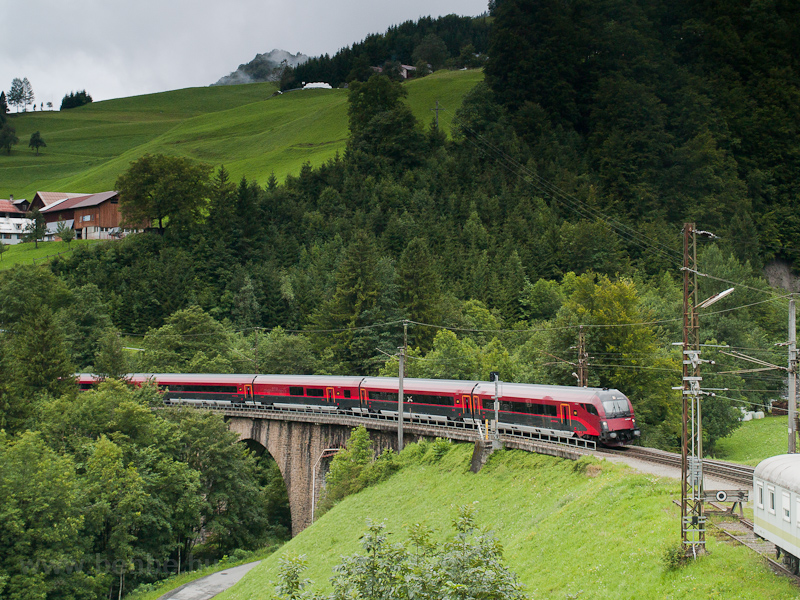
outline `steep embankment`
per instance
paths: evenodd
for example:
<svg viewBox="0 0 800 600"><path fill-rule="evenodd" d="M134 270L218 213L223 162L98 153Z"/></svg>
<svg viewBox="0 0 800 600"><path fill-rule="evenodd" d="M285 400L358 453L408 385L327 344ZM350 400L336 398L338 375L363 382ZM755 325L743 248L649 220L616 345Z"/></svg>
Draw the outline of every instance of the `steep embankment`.
<svg viewBox="0 0 800 600"><path fill-rule="evenodd" d="M219 166L224 164L236 181L242 176L264 183L273 171L280 181L288 174L298 172L304 162L318 165L344 150L348 134L347 113L347 92L343 90L300 91L274 96L277 86L271 83L187 89L95 103L66 111L10 115L20 141L10 155L0 155L0 197L31 197L38 190L93 192L112 189L117 176L134 160L147 153L162 153L178 155ZM463 95L483 78L480 71L440 72L407 84L410 105L416 117L424 124L429 124L436 99L446 111L440 113L440 123L446 131ZM25 142L35 130L40 132L47 145L38 157L26 148Z"/></svg>
<svg viewBox="0 0 800 600"><path fill-rule="evenodd" d="M672 501L680 496L678 482L634 473L624 467L590 460L574 462L515 451L496 453L477 476L468 471L471 446L459 445L437 460L431 448L411 447L405 452L410 464L388 481L345 500L246 576L243 581L217 598L226 600L270 598L278 573L278 559L290 553L306 555L310 565L306 575L316 582L316 589L326 589L331 570L341 556L360 551L359 541L366 519L385 520L395 542L407 538L405 528L419 521L435 528L439 537L451 535L450 522L458 505L475 502L480 523L493 529L504 545L508 565L518 574L529 596L540 598L746 598L787 598L797 593L791 585L770 573L750 551L709 536L710 555L678 571L668 571L662 560L663 549L676 544L679 534L679 510Z"/></svg>

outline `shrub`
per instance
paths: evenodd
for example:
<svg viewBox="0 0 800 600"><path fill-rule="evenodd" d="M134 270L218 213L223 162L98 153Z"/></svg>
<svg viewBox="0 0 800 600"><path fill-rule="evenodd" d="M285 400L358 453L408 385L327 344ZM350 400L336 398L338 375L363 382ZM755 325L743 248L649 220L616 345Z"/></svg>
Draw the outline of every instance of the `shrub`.
<svg viewBox="0 0 800 600"><path fill-rule="evenodd" d="M681 544L677 544L669 546L665 549L662 555L662 561L668 570L676 570L683 566L688 561L684 550Z"/></svg>

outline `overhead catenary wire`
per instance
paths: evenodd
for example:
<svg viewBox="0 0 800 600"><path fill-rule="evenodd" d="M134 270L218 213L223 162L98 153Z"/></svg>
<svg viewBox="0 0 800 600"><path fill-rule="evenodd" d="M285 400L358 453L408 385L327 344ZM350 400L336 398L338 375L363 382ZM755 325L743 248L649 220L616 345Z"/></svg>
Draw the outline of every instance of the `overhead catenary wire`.
<svg viewBox="0 0 800 600"><path fill-rule="evenodd" d="M280 326L270 327L251 327L219 332L185 333L165 333L155 329L147 333L120 332L120 335L128 337L144 337L151 332L163 337L180 337L184 338L218 336L259 331L268 333L277 330L289 333L310 334L356 332L389 327L405 323L418 326L464 333L495 333L528 334L551 331L576 330L582 327L590 329L618 328L629 327L641 327L673 323L682 321L681 317L674 318L635 322L606 324L598 323L584 323L569 325L535 327L531 328L469 328L427 323L408 319L401 319L352 327L323 329L295 328L288 328ZM708 313L703 313L705 316L732 312L776 300L787 298L788 294L757 302ZM775 349L752 348L744 347L731 347L729 348L769 352L776 352Z"/></svg>
<svg viewBox="0 0 800 600"><path fill-rule="evenodd" d="M622 237L633 243L642 247L655 250L670 259L674 259L680 256L680 252L667 246L657 243L643 235L633 228L616 221L600 211L584 203L578 199L530 170L515 159L477 133L455 116L454 121L465 131L470 133L475 139L483 144L504 162L504 166L519 176L521 175L528 183L556 201L566 205L581 216L601 221L614 230ZM477 147L477 144L467 137L467 141Z"/></svg>
<svg viewBox="0 0 800 600"><path fill-rule="evenodd" d="M650 248L672 260L682 255L678 250L654 241L633 228L613 219L601 211L590 206L533 172L524 165L490 142L481 134L476 132L454 114L453 120L465 132L474 137L474 142L468 135L464 136L472 145L479 148L478 143L483 144L485 148L484 152L490 151L502 160L506 168L512 171L549 197L556 201L566 205L581 216L590 216L601 221L614 230L623 238L642 247ZM729 280L706 273L699 273L693 270L698 275L739 287L762 293L773 294L777 292L769 289L756 288L743 283Z"/></svg>

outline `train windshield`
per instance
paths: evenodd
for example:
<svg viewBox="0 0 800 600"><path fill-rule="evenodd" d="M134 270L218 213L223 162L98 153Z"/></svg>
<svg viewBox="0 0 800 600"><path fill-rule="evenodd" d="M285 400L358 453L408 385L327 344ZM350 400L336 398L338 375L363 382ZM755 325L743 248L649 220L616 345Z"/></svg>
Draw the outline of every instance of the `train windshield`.
<svg viewBox="0 0 800 600"><path fill-rule="evenodd" d="M604 394L600 396L607 419L608 418L614 418L627 417L631 416L630 406L626 397L621 395L613 394Z"/></svg>

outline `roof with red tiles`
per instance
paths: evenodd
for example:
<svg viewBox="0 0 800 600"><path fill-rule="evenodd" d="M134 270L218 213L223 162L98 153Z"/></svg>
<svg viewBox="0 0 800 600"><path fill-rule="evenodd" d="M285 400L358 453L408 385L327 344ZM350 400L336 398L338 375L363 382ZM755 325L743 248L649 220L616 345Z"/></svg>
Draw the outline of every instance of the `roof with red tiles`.
<svg viewBox="0 0 800 600"><path fill-rule="evenodd" d="M41 213L52 213L79 208L84 208L98 205L112 198L119 193L115 191L102 192L102 193L74 196L56 201L42 209Z"/></svg>
<svg viewBox="0 0 800 600"><path fill-rule="evenodd" d="M47 192L37 191L34 198L38 196L46 207L50 206L52 203L70 198L81 196L87 196L90 194L82 193L73 193L51 192Z"/></svg>
<svg viewBox="0 0 800 600"><path fill-rule="evenodd" d="M26 211L22 211L19 207L14 205L15 204L8 200L0 200L0 213L19 213L20 215L24 215Z"/></svg>

